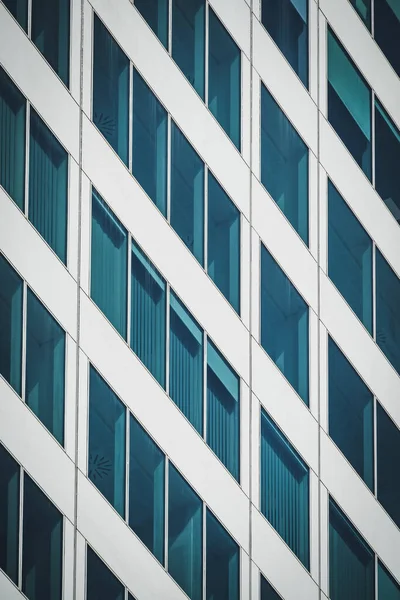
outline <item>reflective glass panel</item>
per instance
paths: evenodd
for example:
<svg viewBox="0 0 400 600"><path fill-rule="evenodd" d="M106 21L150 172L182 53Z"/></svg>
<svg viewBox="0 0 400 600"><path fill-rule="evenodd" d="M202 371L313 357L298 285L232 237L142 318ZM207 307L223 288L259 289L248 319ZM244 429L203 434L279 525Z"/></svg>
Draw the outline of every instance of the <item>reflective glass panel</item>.
<svg viewBox="0 0 400 600"><path fill-rule="evenodd" d="M89 410L89 435L88 474L89 478L123 518L125 514L125 469L126 459L125 455L126 447L126 408L93 367L90 367Z"/></svg>
<svg viewBox="0 0 400 600"><path fill-rule="evenodd" d="M400 132L396 127L380 103L375 99L375 187L381 197L400 225L400 172L399 168L400 160ZM400 39L400 25L399 27L399 41Z"/></svg>
<svg viewBox="0 0 400 600"><path fill-rule="evenodd" d="M309 371L309 321L308 306L270 254L262 244L261 251L261 344L269 355L307 405L308 405Z"/></svg>
<svg viewBox="0 0 400 600"><path fill-rule="evenodd" d="M200 96L204 101L205 59L205 0L172 0L172 56L184 74Z"/></svg>
<svg viewBox="0 0 400 600"><path fill-rule="evenodd" d="M378 600L400 600L400 586L391 575L381 562L378 559Z"/></svg>
<svg viewBox="0 0 400 600"><path fill-rule="evenodd" d="M10 578L18 586L19 534L19 500L20 478L20 468L18 464L11 456L4 447L0 443L0 567Z"/></svg>
<svg viewBox="0 0 400 600"><path fill-rule="evenodd" d="M125 591L123 586L120 582L99 557L88 545L87 547L87 568L86 579L87 587L86 600L124 600L125 596Z"/></svg>
<svg viewBox="0 0 400 600"><path fill-rule="evenodd" d="M230 199L209 170L208 175L208 263L207 270L208 274L236 311L240 313L240 212Z"/></svg>
<svg viewBox="0 0 400 600"><path fill-rule="evenodd" d="M135 5L143 17L162 43L166 49L168 45L168 0L134 0Z"/></svg>
<svg viewBox="0 0 400 600"><path fill-rule="evenodd" d="M376 247L376 340L378 345L396 370L400 375L400 280L390 266L378 249Z"/></svg>
<svg viewBox="0 0 400 600"><path fill-rule="evenodd" d="M295 129L263 84L261 90L261 181L274 200L306 244L308 244L308 149Z"/></svg>
<svg viewBox="0 0 400 600"><path fill-rule="evenodd" d="M400 431L379 403L377 403L377 496L379 501L399 528L400 528L400 480L399 476L400 452Z"/></svg>
<svg viewBox="0 0 400 600"><path fill-rule="evenodd" d="M201 600L202 596L202 503L200 499L171 463L169 463L169 488L168 517L168 571L188 596L192 600Z"/></svg>
<svg viewBox="0 0 400 600"><path fill-rule="evenodd" d="M374 0L374 38L397 74L400 78L400 54L399 50L400 28L400 2L397 0Z"/></svg>
<svg viewBox="0 0 400 600"><path fill-rule="evenodd" d="M371 29L371 0L350 0L351 4L352 4L363 21L369 30Z"/></svg>
<svg viewBox="0 0 400 600"><path fill-rule="evenodd" d="M22 347L22 305L23 281L0 253L0 373L19 395L21 395L21 369Z"/></svg>
<svg viewBox="0 0 400 600"><path fill-rule="evenodd" d="M25 31L27 31L27 18L28 0L2 0L5 5L14 17Z"/></svg>
<svg viewBox="0 0 400 600"><path fill-rule="evenodd" d="M25 98L19 91L2 68L0 66L0 184L22 210L24 209L25 165L25 136L26 102Z"/></svg>
<svg viewBox="0 0 400 600"><path fill-rule="evenodd" d="M261 589L261 600L281 600L281 598L265 578L261 575L261 583L260 581Z"/></svg>
<svg viewBox="0 0 400 600"><path fill-rule="evenodd" d="M65 393L65 332L32 292L28 288L27 307L26 360L26 403L57 440L60 444L64 444L64 415Z"/></svg>
<svg viewBox="0 0 400 600"><path fill-rule="evenodd" d="M239 547L236 543L224 528L207 508L206 519L206 600L239 600L240 595L239 586Z"/></svg>

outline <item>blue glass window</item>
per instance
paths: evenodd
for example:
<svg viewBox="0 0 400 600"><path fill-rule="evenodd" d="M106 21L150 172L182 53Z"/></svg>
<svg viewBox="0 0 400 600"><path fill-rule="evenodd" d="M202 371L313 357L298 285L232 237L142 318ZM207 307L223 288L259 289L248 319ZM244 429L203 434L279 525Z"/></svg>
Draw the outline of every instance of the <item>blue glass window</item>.
<svg viewBox="0 0 400 600"><path fill-rule="evenodd" d="M374 600L375 594L375 557L372 550L356 531L334 501L330 497L329 508L329 578L330 592L329 597L333 600Z"/></svg>
<svg viewBox="0 0 400 600"><path fill-rule="evenodd" d="M241 51L210 7L209 9L209 66L208 105L210 110L236 146L240 152L241 140Z"/></svg>
<svg viewBox="0 0 400 600"><path fill-rule="evenodd" d="M4 70L0 66L0 184L23 211L24 205L25 165L25 132L26 102L24 97L13 83Z"/></svg>
<svg viewBox="0 0 400 600"><path fill-rule="evenodd" d="M31 34L32 40L43 55L65 84L67 87L69 84L69 60L70 38L70 0L32 0L32 29Z"/></svg>
<svg viewBox="0 0 400 600"><path fill-rule="evenodd" d="M261 415L261 511L275 529L305 566L309 570L309 469L299 455L263 409Z"/></svg>
<svg viewBox="0 0 400 600"><path fill-rule="evenodd" d="M89 405L89 455L88 474L89 478L123 518L125 514L125 469L126 459L125 455L126 439L126 410L122 403L92 366L90 372Z"/></svg>
<svg viewBox="0 0 400 600"><path fill-rule="evenodd" d="M200 600L202 595L202 503L200 499L170 462L169 467L168 535L168 570L171 575L189 597L192 600Z"/></svg>
<svg viewBox="0 0 400 600"><path fill-rule="evenodd" d="M166 285L165 281L153 265L136 244L132 241L131 278L131 347L160 384L165 387L166 337Z"/></svg>
<svg viewBox="0 0 400 600"><path fill-rule="evenodd" d="M36 485L25 472L24 481L24 499L22 561L22 592L31 600L61 600L62 596L63 566L63 518L61 513Z"/></svg>
<svg viewBox="0 0 400 600"><path fill-rule="evenodd" d="M262 84L261 97L261 181L274 200L306 244L308 244L308 149L295 129L266 88Z"/></svg>
<svg viewBox="0 0 400 600"><path fill-rule="evenodd" d="M240 408L239 400L240 394L240 381L237 375L211 342L208 340L207 347L207 443L234 477L239 481L239 430Z"/></svg>
<svg viewBox="0 0 400 600"><path fill-rule="evenodd" d="M134 176L162 213L166 217L167 177L167 113L137 71L133 69L133 122L132 171Z"/></svg>
<svg viewBox="0 0 400 600"><path fill-rule="evenodd" d="M376 249L376 340L378 345L396 370L400 375L400 280L384 258L378 249Z"/></svg>
<svg viewBox="0 0 400 600"><path fill-rule="evenodd" d="M0 443L0 567L10 578L18 586L18 558L19 554L18 550L19 542L19 502L20 470L19 466L16 462Z"/></svg>
<svg viewBox="0 0 400 600"><path fill-rule="evenodd" d="M203 253L204 241L204 165L202 161L176 125L172 122L171 193L171 225L202 266L204 259Z"/></svg>
<svg viewBox="0 0 400 600"><path fill-rule="evenodd" d="M2 0L5 5L14 17L25 31L27 31L27 16L28 0Z"/></svg>
<svg viewBox="0 0 400 600"><path fill-rule="evenodd" d="M135 5L153 31L157 36L166 49L168 45L168 0L134 0Z"/></svg>
<svg viewBox="0 0 400 600"><path fill-rule="evenodd" d="M123 586L120 582L93 550L87 545L87 568L86 579L87 587L86 600L124 600L125 596L125 591Z"/></svg>
<svg viewBox="0 0 400 600"><path fill-rule="evenodd" d="M22 345L22 305L23 283L21 279L9 264L4 257L0 253L0 373L19 395L21 395L21 367Z"/></svg>
<svg viewBox="0 0 400 600"><path fill-rule="evenodd" d="M369 30L371 29L371 0L350 0L350 2L354 7L361 18Z"/></svg>
<svg viewBox="0 0 400 600"><path fill-rule="evenodd" d="M309 317L307 305L265 247L261 246L261 344L268 354L308 406L309 382Z"/></svg>
<svg viewBox="0 0 400 600"><path fill-rule="evenodd" d="M398 527L400 528L400 480L398 475L398 471L400 462L400 431L379 403L377 403L377 496L379 501L386 510Z"/></svg>
<svg viewBox="0 0 400 600"><path fill-rule="evenodd" d="M60 444L64 444L64 415L65 393L65 332L32 292L28 288L27 307L26 360L26 403L57 440Z"/></svg>
<svg viewBox="0 0 400 600"><path fill-rule="evenodd" d="M164 492L165 470L165 458L163 453L131 414L130 419L129 507L129 525L143 542L162 564L164 563Z"/></svg>
<svg viewBox="0 0 400 600"><path fill-rule="evenodd" d="M375 186L377 191L400 225L400 173L399 169L400 159L400 133L379 102L375 99ZM399 40L400 38L400 24L399 26Z"/></svg>
<svg viewBox="0 0 400 600"><path fill-rule="evenodd" d="M266 579L261 575L261 580L260 585L261 589L260 600L281 600L281 598Z"/></svg>
<svg viewBox="0 0 400 600"><path fill-rule="evenodd" d="M207 508L206 521L206 600L239 600L240 595L239 590L239 548L236 543L210 511Z"/></svg>
<svg viewBox="0 0 400 600"><path fill-rule="evenodd" d="M31 106L30 115L29 179L29 219L50 246L64 263L66 263L67 239L67 208L68 186L68 154Z"/></svg>
<svg viewBox="0 0 400 600"><path fill-rule="evenodd" d="M374 38L397 74L400 78L400 54L398 50L398 46L400 37L400 3L396 0L375 0L374 5Z"/></svg>
<svg viewBox="0 0 400 600"><path fill-rule="evenodd" d="M202 99L204 100L205 58L205 0L172 0L172 56L181 70Z"/></svg>
<svg viewBox="0 0 400 600"><path fill-rule="evenodd" d="M93 121L103 135L125 164L128 165L129 95L129 60L122 50L96 15L94 15L94 52L93 75Z"/></svg>
<svg viewBox="0 0 400 600"><path fill-rule="evenodd" d="M97 192L93 188L92 195L92 220L91 243L91 297L121 335L126 339L127 303L127 232Z"/></svg>
<svg viewBox="0 0 400 600"><path fill-rule="evenodd" d="M352 62L348 55L329 27L328 30L328 117L329 121L367 177L371 180L371 90Z"/></svg>
<svg viewBox="0 0 400 600"><path fill-rule="evenodd" d="M346 457L371 490L374 490L373 460L374 449L373 436L373 413L374 407L372 394L348 361L330 337L329 340L329 434Z"/></svg>
<svg viewBox="0 0 400 600"><path fill-rule="evenodd" d="M262 0L262 23L303 83L308 88L308 0Z"/></svg>
<svg viewBox="0 0 400 600"><path fill-rule="evenodd" d="M203 435L203 331L172 291L170 297L170 358L169 395L200 434Z"/></svg>
<svg viewBox="0 0 400 600"><path fill-rule="evenodd" d="M380 561L378 561L378 596L379 600L400 600L400 586L391 575Z"/></svg>
<svg viewBox="0 0 400 600"><path fill-rule="evenodd" d="M240 313L240 213L209 170L208 175L208 263L207 270L208 274L236 311Z"/></svg>
<svg viewBox="0 0 400 600"><path fill-rule="evenodd" d="M372 240L352 212L331 182L329 181L328 188L328 273L330 278L367 329L372 335Z"/></svg>

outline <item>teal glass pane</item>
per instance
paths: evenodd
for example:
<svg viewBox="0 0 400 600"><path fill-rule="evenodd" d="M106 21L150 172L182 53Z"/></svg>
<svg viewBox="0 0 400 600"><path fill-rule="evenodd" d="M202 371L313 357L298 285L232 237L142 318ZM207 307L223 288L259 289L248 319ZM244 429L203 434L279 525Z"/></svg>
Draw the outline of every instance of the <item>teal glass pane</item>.
<svg viewBox="0 0 400 600"><path fill-rule="evenodd" d="M167 112L135 69L133 69L133 122L132 153L132 173L146 192L162 213L166 217L167 177Z"/></svg>
<svg viewBox="0 0 400 600"><path fill-rule="evenodd" d="M240 379L227 362L212 343L208 340L207 345L207 442L211 448L235 479L239 481L239 451L240 389Z"/></svg>
<svg viewBox="0 0 400 600"><path fill-rule="evenodd" d="M211 112L231 139L240 152L241 145L241 51L210 7L209 12L209 60L208 105Z"/></svg>
<svg viewBox="0 0 400 600"><path fill-rule="evenodd" d="M203 432L203 331L172 291L170 297L170 318L169 395L190 422L202 436Z"/></svg>
<svg viewBox="0 0 400 600"><path fill-rule="evenodd" d="M28 288L27 299L26 367L26 384L25 397L26 403L62 446L64 442L65 371L65 335L64 331L32 292Z"/></svg>
<svg viewBox="0 0 400 600"><path fill-rule="evenodd" d="M379 403L377 403L377 496L379 501L399 528L400 528L400 479L398 475L400 460L400 431Z"/></svg>
<svg viewBox="0 0 400 600"><path fill-rule="evenodd" d="M87 560L86 583L87 587L86 596L86 600L124 600L125 596L125 591L123 586L120 582L99 557L88 545L87 548Z"/></svg>
<svg viewBox="0 0 400 600"><path fill-rule="evenodd" d="M8 9L24 30L27 31L27 20L28 0L2 0L3 3Z"/></svg>
<svg viewBox="0 0 400 600"><path fill-rule="evenodd" d="M25 136L26 102L24 97L13 83L4 70L0 66L0 184L20 208L22 211L24 208L25 162Z"/></svg>
<svg viewBox="0 0 400 600"><path fill-rule="evenodd" d="M133 0L136 7L166 49L168 46L168 0Z"/></svg>
<svg viewBox="0 0 400 600"><path fill-rule="evenodd" d="M201 600L202 596L202 503L200 499L171 463L169 463L169 490L168 513L168 570L171 575L189 597L192 600Z"/></svg>
<svg viewBox="0 0 400 600"><path fill-rule="evenodd" d="M185 76L204 101L205 59L205 0L172 0L172 56L175 61Z"/></svg>
<svg viewBox="0 0 400 600"><path fill-rule="evenodd" d="M400 586L391 575L381 562L378 559L378 600L400 600Z"/></svg>
<svg viewBox="0 0 400 600"><path fill-rule="evenodd" d="M133 350L161 385L165 388L166 346L166 282L154 266L136 244L132 241L131 270L131 337L130 342Z"/></svg>
<svg viewBox="0 0 400 600"><path fill-rule="evenodd" d="M125 505L126 423L126 411L125 407L115 394L92 366L90 372L89 405L89 446L88 477L123 518L125 514Z"/></svg>
<svg viewBox="0 0 400 600"><path fill-rule="evenodd" d="M396 127L380 103L375 99L375 186L377 191L399 224L400 224L400 173L399 169L400 159L400 132ZM399 26L399 37L400 35L400 24Z"/></svg>
<svg viewBox="0 0 400 600"><path fill-rule="evenodd" d="M371 165L371 90L330 28L328 26L328 119L332 126L356 161L370 180L372 176Z"/></svg>
<svg viewBox="0 0 400 600"><path fill-rule="evenodd" d="M274 362L307 405L309 400L309 317L308 306L281 269L266 248L262 244L261 251L261 344Z"/></svg>
<svg viewBox="0 0 400 600"><path fill-rule="evenodd" d="M31 600L61 600L62 596L63 568L63 516L25 472L24 479L23 529L22 556L22 592Z"/></svg>
<svg viewBox="0 0 400 600"><path fill-rule="evenodd" d="M262 23L272 38L301 80L304 85L308 88L308 4L307 0L262 0Z"/></svg>
<svg viewBox="0 0 400 600"><path fill-rule="evenodd" d="M125 164L128 165L129 100L129 60L98 17L94 14L94 47L93 70L93 121L103 135Z"/></svg>
<svg viewBox="0 0 400 600"><path fill-rule="evenodd" d="M265 578L261 575L260 585L261 589L260 600L281 600L281 598Z"/></svg>
<svg viewBox="0 0 400 600"><path fill-rule="evenodd" d="M361 18L369 30L371 30L371 0L350 0L350 2L354 7Z"/></svg>
<svg viewBox="0 0 400 600"><path fill-rule="evenodd" d="M21 370L22 348L22 307L23 281L0 253L0 373L19 395L21 395Z"/></svg>
<svg viewBox="0 0 400 600"><path fill-rule="evenodd" d="M0 443L0 567L10 578L18 586L19 534L19 499L20 477L20 469L17 463Z"/></svg>
<svg viewBox="0 0 400 600"><path fill-rule="evenodd" d="M285 436L281 432L264 410L261 410L261 511L267 519L291 549L298 557L307 569L310 569L309 535L310 523L309 510L309 469Z"/></svg>
<svg viewBox="0 0 400 600"><path fill-rule="evenodd" d="M329 180L328 185L328 275L357 316L372 336L372 241L351 210L331 182Z"/></svg>
<svg viewBox="0 0 400 600"><path fill-rule="evenodd" d="M43 55L68 88L69 85L69 63L70 41L70 0L32 0L32 25L31 36L32 40Z"/></svg>
<svg viewBox="0 0 400 600"><path fill-rule="evenodd" d="M400 280L390 266L378 249L376 247L376 342L398 373L400 374Z"/></svg>
<svg viewBox="0 0 400 600"><path fill-rule="evenodd" d="M339 448L370 489L374 492L374 466L373 462L374 448L373 434L374 421L373 412L374 408L373 395L331 338L329 338L328 346L329 364L329 434Z"/></svg>
<svg viewBox="0 0 400 600"><path fill-rule="evenodd" d="M162 564L164 563L164 512L165 490L165 456L155 443L131 414L130 416L130 446L129 479L129 525L142 541Z"/></svg>
<svg viewBox="0 0 400 600"><path fill-rule="evenodd" d="M239 584L239 547L236 543L207 507L206 518L206 600L239 600L240 595Z"/></svg>
<svg viewBox="0 0 400 600"><path fill-rule="evenodd" d="M29 219L60 259L66 264L67 240L67 209L68 187L68 154L31 106L30 113L29 177Z"/></svg>
<svg viewBox="0 0 400 600"><path fill-rule="evenodd" d="M299 135L266 88L262 84L261 93L261 182L305 243L308 244L308 149Z"/></svg>
<svg viewBox="0 0 400 600"><path fill-rule="evenodd" d="M200 158L176 125L172 122L171 193L171 213L170 220L173 228L198 261L203 265L204 259L203 251L204 245L204 164Z"/></svg>
<svg viewBox="0 0 400 600"><path fill-rule="evenodd" d="M230 199L209 170L208 175L208 261L207 270L208 274L236 311L240 314L240 212Z"/></svg>
<svg viewBox="0 0 400 600"><path fill-rule="evenodd" d="M400 28L400 2L397 0L374 0L374 38L396 73L400 78L400 54L399 50Z"/></svg>
<svg viewBox="0 0 400 600"><path fill-rule="evenodd" d="M363 538L359 535L346 517L333 500L330 497L329 506L329 580L330 592L329 597L333 600L374 600L375 594L375 555Z"/></svg>
<svg viewBox="0 0 400 600"><path fill-rule="evenodd" d="M97 192L93 188L92 193L92 219L91 242L91 297L122 337L126 338L127 316L127 243L128 233Z"/></svg>

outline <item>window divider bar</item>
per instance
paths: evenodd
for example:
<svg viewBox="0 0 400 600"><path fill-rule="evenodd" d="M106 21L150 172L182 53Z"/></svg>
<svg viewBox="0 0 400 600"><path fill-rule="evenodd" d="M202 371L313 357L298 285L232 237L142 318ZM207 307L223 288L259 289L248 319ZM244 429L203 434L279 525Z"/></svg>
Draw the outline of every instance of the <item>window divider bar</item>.
<svg viewBox="0 0 400 600"><path fill-rule="evenodd" d="M131 306L132 300L131 295L131 272L132 250L132 236L128 231L128 243L127 272L127 310L126 329L127 327L126 336L126 340L129 347L131 347Z"/></svg>
<svg viewBox="0 0 400 600"><path fill-rule="evenodd" d="M202 600L206 600L206 542L206 506L204 502L202 504L202 533L203 531L202 540L202 571L203 575L202 580Z"/></svg>
<svg viewBox="0 0 400 600"><path fill-rule="evenodd" d="M167 51L172 57L172 1L174 0L168 0L168 32L167 47Z"/></svg>
<svg viewBox="0 0 400 600"><path fill-rule="evenodd" d="M168 507L169 485L169 480L168 476L169 468L169 460L167 456L165 456L165 486L164 509L165 513L164 518L164 538L165 542L164 549L164 566L166 571L168 572Z"/></svg>
<svg viewBox="0 0 400 600"><path fill-rule="evenodd" d="M371 167L372 185L375 190L375 131L375 94L373 89L371 92Z"/></svg>
<svg viewBox="0 0 400 600"><path fill-rule="evenodd" d="M23 509L24 475L24 469L20 465L20 474L19 497L19 521L18 544L19 544L18 551L18 588L22 591L22 564L23 526Z"/></svg>
<svg viewBox="0 0 400 600"><path fill-rule="evenodd" d="M203 331L203 438L207 444L207 335L204 329Z"/></svg>
<svg viewBox="0 0 400 600"><path fill-rule="evenodd" d="M25 177L24 188L24 214L28 219L29 211L29 178L30 138L30 109L31 107L30 102L26 101L26 116L25 139L25 166L24 173Z"/></svg>
<svg viewBox="0 0 400 600"><path fill-rule="evenodd" d="M209 50L209 3L210 2L206 1L205 12L205 39L204 50L205 54L204 59L205 60L204 65L204 74L205 78L204 83L204 101L207 108L208 106L208 79L209 81L208 73L209 69L208 68L209 60L208 62Z"/></svg>
<svg viewBox="0 0 400 600"><path fill-rule="evenodd" d="M133 64L130 60L129 71L129 109L128 125L129 129L128 134L128 168L131 174L133 173L133 150L132 146L133 142Z"/></svg>
<svg viewBox="0 0 400 600"><path fill-rule="evenodd" d="M171 178L172 158L172 131L171 116L168 112L167 119L167 197L166 216L168 223L170 223L171 203L171 184L172 176Z"/></svg>
<svg viewBox="0 0 400 600"><path fill-rule="evenodd" d="M27 336L27 285L26 281L23 281L22 313L22 346L21 350L22 354L21 359L21 397L23 402L26 402L26 366Z"/></svg>
<svg viewBox="0 0 400 600"><path fill-rule="evenodd" d="M27 7L28 14L27 15L27 34L29 39L31 39L32 29L32 0L28 0Z"/></svg>
<svg viewBox="0 0 400 600"><path fill-rule="evenodd" d="M372 250L372 336L374 341L376 342L376 283L376 245L373 239L372 242L373 245Z"/></svg>
<svg viewBox="0 0 400 600"><path fill-rule="evenodd" d="M130 411L126 406L126 427L125 452L126 458L125 462L126 466L125 479L125 522L129 525L129 484L130 462Z"/></svg>
<svg viewBox="0 0 400 600"><path fill-rule="evenodd" d="M203 234L204 246L204 250L203 254L204 258L204 269L207 274L208 272L208 167L204 162L204 195L203 199L204 213L204 230Z"/></svg>
<svg viewBox="0 0 400 600"><path fill-rule="evenodd" d="M166 346L166 350L165 357L166 355L165 368L165 390L168 396L169 394L169 383L170 361L170 354L169 350L170 344L170 295L171 291L169 282L167 280L166 285L166 343L165 341Z"/></svg>

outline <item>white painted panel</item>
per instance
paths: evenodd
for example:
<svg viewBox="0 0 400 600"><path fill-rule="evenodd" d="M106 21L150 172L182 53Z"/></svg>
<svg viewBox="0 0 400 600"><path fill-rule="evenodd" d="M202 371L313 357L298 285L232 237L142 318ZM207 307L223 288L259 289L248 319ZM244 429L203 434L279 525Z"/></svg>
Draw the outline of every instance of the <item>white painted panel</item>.
<svg viewBox="0 0 400 600"><path fill-rule="evenodd" d="M261 142L260 138L261 124L261 80L259 75L256 70L252 67L252 117L251 121L252 135L252 154L251 158L252 172L256 176L258 180L261 180Z"/></svg>
<svg viewBox="0 0 400 600"><path fill-rule="evenodd" d="M364 483L328 436L321 430L321 479L332 496L369 544L378 554L389 569L398 580L400 579L400 532Z"/></svg>
<svg viewBox="0 0 400 600"><path fill-rule="evenodd" d="M86 355L79 348L79 389L78 412L78 456L77 463L79 468L83 474L87 475L88 449L88 433L89 429L88 424L88 413L89 391L89 362Z"/></svg>
<svg viewBox="0 0 400 600"><path fill-rule="evenodd" d="M248 57L250 57L250 9L248 4L246 4L245 0L209 0L210 5L221 20L226 28L237 44Z"/></svg>
<svg viewBox="0 0 400 600"><path fill-rule="evenodd" d="M251 86L251 68L250 60L242 53L241 76L241 124L242 156L247 165L250 165L251 143L251 132L252 118L251 111L252 107Z"/></svg>
<svg viewBox="0 0 400 600"><path fill-rule="evenodd" d="M73 339L76 339L77 310L76 305L76 283L56 255L49 248L37 232L0 186L0 229L1 251L5 254L9 261L25 280Z"/></svg>
<svg viewBox="0 0 400 600"><path fill-rule="evenodd" d="M382 200L372 187L369 181L328 122L321 116L320 123L321 163L332 181L369 234L375 241L381 251L400 278L400 243L399 226L395 219Z"/></svg>
<svg viewBox="0 0 400 600"><path fill-rule="evenodd" d="M309 251L317 262L318 259L318 202L319 198L318 177L318 161L315 155L311 152L309 152L309 185L308 208L308 213L309 223L308 227L309 235Z"/></svg>
<svg viewBox="0 0 400 600"><path fill-rule="evenodd" d="M319 265L325 274L328 272L328 180L327 173L320 164L319 167Z"/></svg>
<svg viewBox="0 0 400 600"><path fill-rule="evenodd" d="M83 0L83 12L84 16L83 31L83 63L82 67L83 73L83 112L90 117L92 112L92 57L93 51L92 47L93 17L93 11L91 6L87 0Z"/></svg>
<svg viewBox="0 0 400 600"><path fill-rule="evenodd" d="M174 120L183 131L196 150L225 188L230 196L247 218L249 214L249 169L234 145L217 122L184 76L162 47L144 21L128 2L111 3L107 0L91 0L95 10L118 40L122 47L154 92L160 99Z"/></svg>
<svg viewBox="0 0 400 600"><path fill-rule="evenodd" d="M27 597L21 593L11 580L6 576L4 572L0 570L0 598L7 600L23 600Z"/></svg>
<svg viewBox="0 0 400 600"><path fill-rule="evenodd" d="M64 537L63 570L63 597L65 600L74 598L74 587L75 583L74 578L74 525L68 520L64 518Z"/></svg>
<svg viewBox="0 0 400 600"><path fill-rule="evenodd" d="M76 536L76 600L86 600L86 542L84 538L78 530ZM67 597L65 600L69 600Z"/></svg>
<svg viewBox="0 0 400 600"><path fill-rule="evenodd" d="M71 460L75 461L76 429L76 398L77 382L76 378L77 352L77 344L67 333L66 340L65 397L65 429L64 440L65 450Z"/></svg>
<svg viewBox="0 0 400 600"><path fill-rule="evenodd" d="M309 506L310 528L310 572L314 580L318 582L319 572L320 547L319 538L319 517L320 519L319 510L319 483L318 476L312 471L310 471L310 495Z"/></svg>
<svg viewBox="0 0 400 600"><path fill-rule="evenodd" d="M1 2L0 5L0 63L10 75L25 96L29 98L35 109L69 152L77 161L79 157L79 108L66 88L37 49L29 40L26 35Z"/></svg>
<svg viewBox="0 0 400 600"><path fill-rule="evenodd" d="M0 378L0 440L51 499L64 515L73 521L74 499L74 465L67 455L43 425L23 402L19 398L1 376Z"/></svg>
<svg viewBox="0 0 400 600"><path fill-rule="evenodd" d="M318 328L319 322L318 316L314 311L310 310L309 313L309 408L311 413L317 422L319 415L319 356L318 352L319 334Z"/></svg>
<svg viewBox="0 0 400 600"><path fill-rule="evenodd" d="M91 264L90 266L91 256L91 203L92 199L91 184L86 175L82 171L82 190L81 213L81 237L80 274L80 286L86 294L89 294L90 286Z"/></svg>
<svg viewBox="0 0 400 600"><path fill-rule="evenodd" d="M78 529L92 547L117 576L132 592L136 597L142 600L153 600L160 597L164 600L183 600L187 597L149 551L105 500L93 485L79 471L78 478Z"/></svg>
<svg viewBox="0 0 400 600"><path fill-rule="evenodd" d="M70 155L69 160L69 178L68 201L67 234L67 266L69 271L74 279L77 280L78 276L78 257L79 235L79 165Z"/></svg>
<svg viewBox="0 0 400 600"><path fill-rule="evenodd" d="M251 600L260 600L260 572L258 568L252 560L251 562L251 579L252 577L251 583L252 593Z"/></svg>
<svg viewBox="0 0 400 600"><path fill-rule="evenodd" d="M253 17L254 66L260 75L263 82L292 123L310 149L317 155L317 108L307 91L285 58L261 24Z"/></svg>
<svg viewBox="0 0 400 600"><path fill-rule="evenodd" d="M251 500L252 504L260 511L260 452L260 447L261 425L260 421L261 417L260 402L253 392L251 398L252 405L251 424Z"/></svg>
<svg viewBox="0 0 400 600"><path fill-rule="evenodd" d="M241 379L240 392L240 482L244 493L248 496L250 495L250 413L250 391L248 386Z"/></svg>
<svg viewBox="0 0 400 600"><path fill-rule="evenodd" d="M328 332L322 322L320 322L319 335L320 366L320 380L319 395L320 425L327 433L328 429Z"/></svg>
<svg viewBox="0 0 400 600"><path fill-rule="evenodd" d="M92 124L85 117L84 122L84 169L98 191L127 228L141 247L168 281L188 308L206 330L240 376L248 383L248 374L247 339L248 333L237 314L211 280L175 232L120 161Z"/></svg>
<svg viewBox="0 0 400 600"><path fill-rule="evenodd" d="M81 347L90 360L119 396L177 466L192 486L211 508L242 547L247 551L249 543L248 518L248 500L238 484L213 453L172 401L107 321L94 304L86 296L82 295L81 311Z"/></svg>
<svg viewBox="0 0 400 600"><path fill-rule="evenodd" d="M323 14L319 9L318 14L318 20L319 54L319 105L318 107L320 112L327 118L327 47L327 23Z"/></svg>
<svg viewBox="0 0 400 600"><path fill-rule="evenodd" d="M252 556L254 561L271 584L285 600L317 600L319 596L318 587L302 564L280 537L266 519L253 507L252 512Z"/></svg>
<svg viewBox="0 0 400 600"><path fill-rule="evenodd" d="M311 97L316 105L318 102L318 37L319 33L318 28L318 8L317 3L313 0L308 0L309 4L309 19L308 17L309 27L309 90Z"/></svg>
<svg viewBox="0 0 400 600"><path fill-rule="evenodd" d="M260 288L261 284L260 279L261 275L260 248L261 250L260 238L252 226L251 231L251 242L252 246L251 251L251 290L252 294L251 301L251 320L250 327L252 335L257 342L260 342Z"/></svg>
<svg viewBox="0 0 400 600"><path fill-rule="evenodd" d="M80 102L80 72L81 58L80 54L81 44L81 0L71 0L71 24L70 47L70 92L75 101L79 104Z"/></svg>
<svg viewBox="0 0 400 600"><path fill-rule="evenodd" d="M241 295L240 306L240 313L242 321L248 331L250 328L250 301L251 271L251 231L250 224L243 216L241 219L241 249L240 254L241 276L241 280L240 291Z"/></svg>
<svg viewBox="0 0 400 600"><path fill-rule="evenodd" d="M400 428L400 378L383 353L374 342L369 334L336 289L332 282L321 272L321 319L331 335L369 387Z"/></svg>
<svg viewBox="0 0 400 600"><path fill-rule="evenodd" d="M253 177L253 224L267 248L309 305L317 312L318 308L317 297L317 263L302 240L291 226L277 205L262 185Z"/></svg>
<svg viewBox="0 0 400 600"><path fill-rule="evenodd" d="M329 495L325 486L320 482L320 518L321 520L320 537L321 567L321 579L320 586L323 592L329 597Z"/></svg>
<svg viewBox="0 0 400 600"><path fill-rule="evenodd" d="M250 558L248 554L243 551L243 549L240 549L240 600L250 600Z"/></svg>
<svg viewBox="0 0 400 600"><path fill-rule="evenodd" d="M253 384L253 390L266 410L302 456L306 462L314 471L318 473L318 424L307 407L263 349L253 340L252 348L253 364L252 380Z"/></svg>

